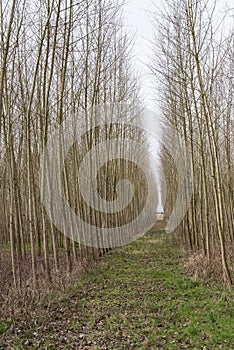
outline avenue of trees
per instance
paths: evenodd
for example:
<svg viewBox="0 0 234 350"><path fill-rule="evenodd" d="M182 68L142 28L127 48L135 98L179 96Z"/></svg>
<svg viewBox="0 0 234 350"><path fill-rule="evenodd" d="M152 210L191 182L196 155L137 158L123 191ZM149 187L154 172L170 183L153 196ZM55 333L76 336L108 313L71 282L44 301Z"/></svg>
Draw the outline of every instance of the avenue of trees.
<svg viewBox="0 0 234 350"><path fill-rule="evenodd" d="M67 120L73 120L87 126L86 131L70 148L62 168L63 191L70 206L84 221L94 226L110 228L122 226L136 217L143 209L149 193L144 173L132 162L117 158L103 165L96 178L99 195L107 201L114 202L118 194L118 180L129 179L135 185L134 200L122 212L111 215L95 210L85 202L79 187L79 167L88 152L97 145L113 139L118 139L117 147L124 155L133 152L136 159L138 150L127 147L124 139L135 140L144 145L142 158L150 159L145 135L141 129L125 125L107 120L96 128L97 116L95 107L108 104L110 109L113 104L127 102L131 117L140 120L143 103L140 97L137 76L132 72L131 56L132 40L126 32L122 19L122 4L111 0L10 0L2 0L0 4L0 213L0 271L2 278L0 284L1 294L10 288L22 290L29 284L33 290L40 286L41 275L50 284L55 276L65 276L107 252L110 247L81 244L60 232L49 218L43 203L40 175L42 156L52 133ZM212 0L165 0L165 6L153 16L155 25L154 56L149 66L155 78L157 99L163 115L165 137L172 126L182 150L186 148L190 161L189 167L194 191L187 213L176 232L178 241L214 269L221 271L223 282L230 287L234 279L234 141L233 86L234 69L233 32L222 28L224 21L217 14L216 6ZM166 180L167 196L164 215L169 218L177 197L178 168L168 151L162 147L161 159ZM90 157L90 166L87 176L95 170ZM105 150L112 155L112 148Z"/></svg>
<svg viewBox="0 0 234 350"><path fill-rule="evenodd" d="M206 266L213 266L213 271L221 271L224 283L230 286L232 284L234 268L233 262L234 250L234 112L233 96L234 58L234 39L231 24L231 13L227 11L225 19L219 12L215 1L201 0L167 0L164 5L162 12L154 14L155 32L155 50L154 61L151 65L151 69L156 78L157 94L165 122L165 136L170 126L175 130L182 149L185 144L190 159L191 179L194 189L194 193L186 216L177 229L177 237L193 252L201 254L200 259L206 262ZM171 212L177 195L177 174L176 165L166 150L162 150L162 160L167 186L166 217Z"/></svg>

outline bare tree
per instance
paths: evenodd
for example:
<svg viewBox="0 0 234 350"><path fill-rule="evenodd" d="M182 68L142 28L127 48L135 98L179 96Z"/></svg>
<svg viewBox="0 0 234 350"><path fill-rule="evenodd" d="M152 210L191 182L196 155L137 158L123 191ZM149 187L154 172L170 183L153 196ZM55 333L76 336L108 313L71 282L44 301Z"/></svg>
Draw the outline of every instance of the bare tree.
<svg viewBox="0 0 234 350"><path fill-rule="evenodd" d="M175 129L180 141L184 143L191 155L191 172L194 184L194 193L188 213L178 229L179 234L192 250L201 250L211 264L215 259L221 262L224 283L230 286L232 282L229 267L232 261L228 258L227 249L231 255L231 247L233 243L233 229L230 224L233 216L233 192L228 194L226 190L230 185L230 170L233 166L231 143L232 138L230 126L233 121L233 97L230 93L231 76L227 72L233 65L233 60L230 56L230 48L233 42L233 35L221 35L219 30L220 24L214 25L216 4L212 4L208 1L186 0L172 0L167 2L161 14L161 19L157 18L155 61L151 67L152 71L159 79L160 83L158 87L161 99L164 118ZM176 164L170 164L168 160L165 170L169 180L172 171L173 176L176 182ZM176 196L175 188L169 186L170 201L174 201ZM215 256L219 245L220 258Z"/></svg>

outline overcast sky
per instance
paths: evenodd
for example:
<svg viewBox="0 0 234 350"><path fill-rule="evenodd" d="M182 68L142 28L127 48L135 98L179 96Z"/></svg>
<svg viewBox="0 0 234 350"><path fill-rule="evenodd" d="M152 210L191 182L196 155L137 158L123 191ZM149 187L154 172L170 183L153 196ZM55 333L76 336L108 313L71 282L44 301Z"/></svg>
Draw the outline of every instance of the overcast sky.
<svg viewBox="0 0 234 350"><path fill-rule="evenodd" d="M124 21L130 33L136 33L136 42L134 48L134 61L136 68L139 73L141 77L141 87L144 99L148 106L152 108L153 106L153 92L150 86L150 75L148 69L144 66L149 60L148 58L151 54L151 49L150 40L152 40L153 34L153 28L151 23L149 19L149 11L153 11L154 7L152 0L127 0L124 13L125 21ZM161 2L158 0L154 2Z"/></svg>

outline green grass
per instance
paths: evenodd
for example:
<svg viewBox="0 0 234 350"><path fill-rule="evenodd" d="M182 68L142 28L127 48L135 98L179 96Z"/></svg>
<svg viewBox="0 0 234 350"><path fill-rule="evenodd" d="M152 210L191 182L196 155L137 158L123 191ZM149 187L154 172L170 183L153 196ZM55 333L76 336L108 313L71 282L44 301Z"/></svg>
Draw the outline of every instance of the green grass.
<svg viewBox="0 0 234 350"><path fill-rule="evenodd" d="M2 321L4 322L0 321L0 336L5 333L6 333L12 322L12 320L10 317L9 319Z"/></svg>
<svg viewBox="0 0 234 350"><path fill-rule="evenodd" d="M8 349L131 349L224 349L229 350L234 349L234 293L216 285L208 287L205 283L191 280L186 274L181 263L182 254L177 247L173 246L172 236L164 234L162 230L153 231L137 241L125 247L112 251L111 255L103 258L96 269L82 275L74 286L65 293L54 293L53 298L48 305L39 305L37 315L25 323L25 320L17 320L15 327L21 330L20 335L14 336L14 330L3 332L3 341L12 346Z"/></svg>

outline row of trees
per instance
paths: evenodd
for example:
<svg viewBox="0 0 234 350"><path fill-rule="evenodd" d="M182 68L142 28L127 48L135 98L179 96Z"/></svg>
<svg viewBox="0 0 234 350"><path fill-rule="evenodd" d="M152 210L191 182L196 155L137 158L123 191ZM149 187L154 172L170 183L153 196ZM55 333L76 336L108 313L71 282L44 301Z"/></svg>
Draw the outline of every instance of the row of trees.
<svg viewBox="0 0 234 350"><path fill-rule="evenodd" d="M224 25L227 19L217 16L217 4L208 0L170 0L165 3L164 9L160 15L155 15L156 30L155 35L155 59L150 68L157 78L158 86L157 92L160 101L165 123L165 136L170 126L174 128L182 150L185 145L190 159L191 182L193 182L194 192L187 215L181 223L177 230L178 236L192 251L200 251L210 264L215 261L222 269L224 283L230 286L233 278L234 214L234 147L233 80L234 72L233 31L229 32ZM166 150L162 150L162 161L166 179L168 196L165 208L167 217L171 211L177 197L177 165Z"/></svg>
<svg viewBox="0 0 234 350"><path fill-rule="evenodd" d="M28 0L0 1L0 66L0 180L0 241L1 251L11 249L12 279L14 287L22 286L29 277L36 287L39 274L45 272L48 281L52 281L52 274L60 269L70 272L82 259L93 258L98 254L102 254L106 250L83 247L57 230L48 217L42 202L39 177L41 157L46 146L50 134L69 117L77 121L82 116L81 125L87 124L87 131L77 143L70 149L63 167L63 186L65 195L74 211L81 213L82 218L92 224L104 225L104 219L88 207L83 204L77 180L79 165L87 152L100 141L118 136L120 140L126 136L131 138L131 131L117 125L111 127L92 128L95 123L95 113L90 115L89 111L95 105L123 101L128 101L129 105L139 106L138 91L136 80L131 72L130 57L131 43L124 32L121 16L121 4L107 0L42 0L35 2ZM104 183L98 191L108 200L113 200L116 194L114 190L116 183ZM117 161L113 165L114 169L122 169L122 177L132 174L136 178L134 166L128 166ZM110 163L103 167L104 178L111 179ZM3 266L8 262L5 258Z"/></svg>

